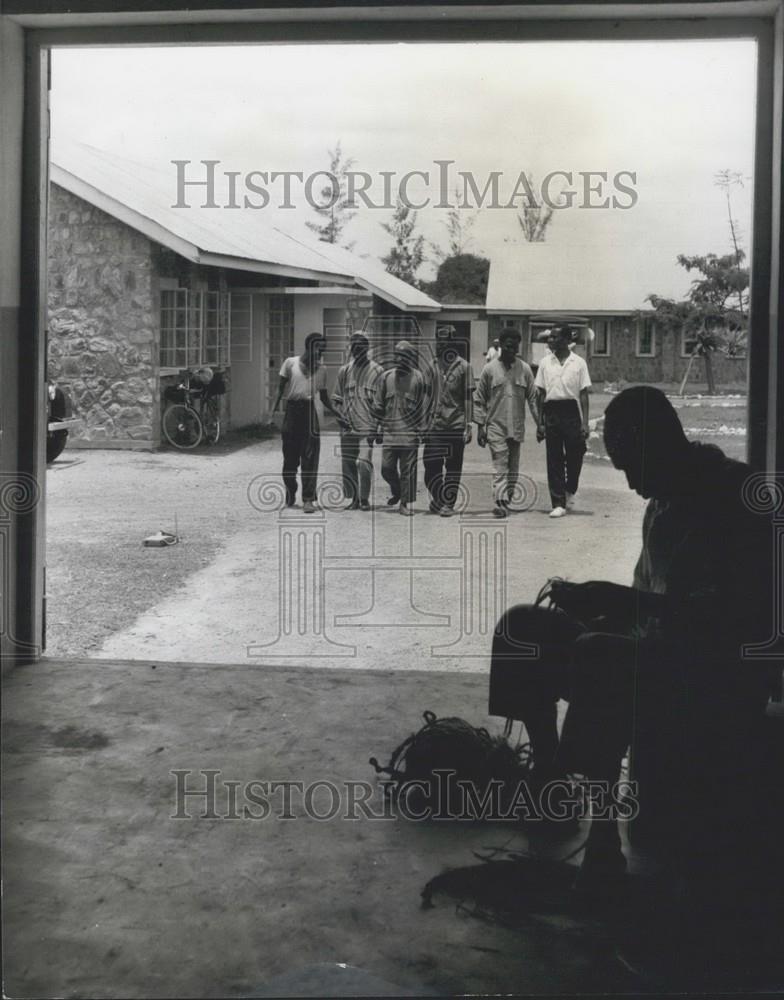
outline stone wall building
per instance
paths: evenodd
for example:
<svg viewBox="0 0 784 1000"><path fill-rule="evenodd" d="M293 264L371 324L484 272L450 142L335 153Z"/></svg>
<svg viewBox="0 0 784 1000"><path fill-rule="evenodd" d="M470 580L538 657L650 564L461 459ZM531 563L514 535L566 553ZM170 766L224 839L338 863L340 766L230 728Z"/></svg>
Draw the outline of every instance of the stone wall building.
<svg viewBox="0 0 784 1000"><path fill-rule="evenodd" d="M326 334L328 385L347 356L348 332L369 317L382 340L386 329L413 328L424 338L432 337L438 304L423 293L346 250L264 226L258 215L175 210L166 180L141 164L131 164L119 157L76 144L56 147L52 154L49 208L48 377L70 395L75 421L69 436L69 447L150 448L160 445L164 389L205 364L222 372L228 392L220 398L224 426L252 425L269 419L282 359L301 350L306 334L315 330Z"/></svg>
<svg viewBox="0 0 784 1000"><path fill-rule="evenodd" d="M48 335L49 378L69 393L77 421L69 436L87 445L150 446L154 441L153 428L159 425L159 403L157 390L158 314L159 289L151 242L135 230L53 183L50 190L49 238Z"/></svg>

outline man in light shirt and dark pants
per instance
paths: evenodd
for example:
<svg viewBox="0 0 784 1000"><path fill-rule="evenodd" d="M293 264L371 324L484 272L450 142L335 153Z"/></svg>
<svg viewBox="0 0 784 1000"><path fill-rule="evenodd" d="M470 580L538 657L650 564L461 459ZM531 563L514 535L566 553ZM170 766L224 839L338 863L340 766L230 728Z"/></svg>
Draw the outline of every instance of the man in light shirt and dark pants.
<svg viewBox="0 0 784 1000"><path fill-rule="evenodd" d="M535 382L539 399L540 421L536 439L546 441L548 484L552 505L551 518L563 517L573 507L589 433L589 388L591 384L586 361L568 348L574 333L569 325L552 328L548 341L550 352L540 363Z"/></svg>
<svg viewBox="0 0 784 1000"><path fill-rule="evenodd" d="M320 429L314 398L317 393L325 411L337 416L331 405L326 386L326 371L320 363L326 344L323 334L314 332L306 335L303 354L285 359L281 368L278 393L271 413L276 411L285 392L286 400L282 432L283 468L282 476L286 492L286 505L291 507L295 506L297 487L297 468L301 469L303 508L304 513L314 513L320 448Z"/></svg>

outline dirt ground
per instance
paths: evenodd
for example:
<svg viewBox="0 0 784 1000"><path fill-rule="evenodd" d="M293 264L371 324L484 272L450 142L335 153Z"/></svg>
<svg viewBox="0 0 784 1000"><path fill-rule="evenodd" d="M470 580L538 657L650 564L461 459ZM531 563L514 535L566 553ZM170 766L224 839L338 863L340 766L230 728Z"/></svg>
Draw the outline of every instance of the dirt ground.
<svg viewBox="0 0 784 1000"><path fill-rule="evenodd" d="M60 657L87 656L227 663L252 662L295 662L355 668L484 670L493 624L506 605L533 599L548 575L629 581L639 546L643 502L627 489L624 477L603 460L585 462L577 512L559 521L550 520L543 447L530 438L523 445L521 510L502 523L491 517L489 453L473 444L467 449L464 473L467 501L463 514L446 520L429 514L420 472L416 517L405 520L385 506L388 491L377 470L372 513L342 511L337 438L323 435L321 473L323 511L311 518L275 508L280 499L280 442L238 439L192 453L67 450L49 469L47 480L47 655ZM178 533L181 543L167 548L144 548L143 539L160 529ZM285 636L284 581L293 591L298 621ZM300 546L298 559L282 554L291 543Z"/></svg>
<svg viewBox="0 0 784 1000"><path fill-rule="evenodd" d="M373 977L359 994L408 991L439 994L620 992L634 982L616 960L608 931L589 914L576 915L540 901L529 915L524 893L518 918L505 925L471 916L450 896L438 895L432 909L422 909L420 894L426 883L448 867L481 866L473 851L526 848L526 838L516 825L383 818L377 793L371 801L371 817L349 809L346 782L375 780L368 756L386 757L398 741L420 725L423 708L484 721L485 679L476 675L317 669L96 661L46 662L18 668L4 680L3 719L4 767L3 888L4 995L15 997L234 997L284 994L277 977L294 977L296 995L346 995L355 991L333 977L341 964ZM292 792L289 820L280 818L284 793L268 791L269 813L265 818L243 789L250 781L332 783L339 791L339 811L330 820L307 817L302 793ZM197 795L178 808L176 770L190 792L207 788L203 770L217 771L214 814ZM318 816L331 813L333 803L323 787L312 800ZM230 819L228 782L238 782L238 819Z"/></svg>

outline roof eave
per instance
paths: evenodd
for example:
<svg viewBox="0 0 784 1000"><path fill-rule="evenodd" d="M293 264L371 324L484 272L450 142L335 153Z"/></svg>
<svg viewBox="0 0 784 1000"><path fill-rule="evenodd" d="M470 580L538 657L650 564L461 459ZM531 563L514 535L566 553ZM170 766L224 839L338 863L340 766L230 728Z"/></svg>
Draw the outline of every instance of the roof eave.
<svg viewBox="0 0 784 1000"><path fill-rule="evenodd" d="M98 208L154 241L172 250L192 262L200 262L200 251L196 245L178 236L154 221L52 162L50 166L50 180L71 193Z"/></svg>
<svg viewBox="0 0 784 1000"><path fill-rule="evenodd" d="M441 310L441 305L434 300L430 300L432 304L421 304L413 305L382 289L366 279L358 276L356 279L357 283L369 291L398 308L407 312L430 312L435 313Z"/></svg>
<svg viewBox="0 0 784 1000"><path fill-rule="evenodd" d="M52 161L50 165L50 180L127 225L151 240L175 252L186 259L207 266L225 267L241 270L311 280L354 283L353 276L333 271L323 271L203 251L199 246L179 236L164 226L90 184Z"/></svg>
<svg viewBox="0 0 784 1000"><path fill-rule="evenodd" d="M229 268L237 270L322 281L339 282L341 278L345 278L347 292L351 291L352 286L348 283L354 280L351 276L286 265L277 264L265 261L206 252L201 252L199 262L205 265L210 266Z"/></svg>

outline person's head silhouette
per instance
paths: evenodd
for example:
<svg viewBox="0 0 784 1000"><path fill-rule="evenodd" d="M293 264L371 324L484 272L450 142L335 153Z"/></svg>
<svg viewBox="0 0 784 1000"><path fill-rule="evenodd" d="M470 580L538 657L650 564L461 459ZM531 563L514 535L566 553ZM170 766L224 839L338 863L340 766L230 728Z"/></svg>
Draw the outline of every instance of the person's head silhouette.
<svg viewBox="0 0 784 1000"><path fill-rule="evenodd" d="M614 466L625 473L630 488L645 498L655 497L663 499L677 495L682 490L689 453L689 444L676 411L663 392L650 386L635 386L623 391L608 404L604 416L604 439L607 452Z"/></svg>

